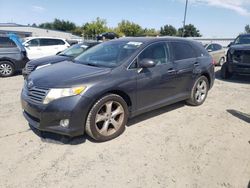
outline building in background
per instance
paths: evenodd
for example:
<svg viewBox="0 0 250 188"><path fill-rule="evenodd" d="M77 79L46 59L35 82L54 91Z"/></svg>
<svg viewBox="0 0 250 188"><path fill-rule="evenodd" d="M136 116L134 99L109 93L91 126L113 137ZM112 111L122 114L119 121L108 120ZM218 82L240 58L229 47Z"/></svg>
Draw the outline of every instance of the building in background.
<svg viewBox="0 0 250 188"><path fill-rule="evenodd" d="M59 31L55 30L45 29L42 28L29 26L21 25L13 23L0 23L0 34L4 34L13 33L21 37L21 38L30 37L54 37L61 38L71 41L69 40L74 40L80 42L84 41L83 40L83 38L79 37L68 32Z"/></svg>

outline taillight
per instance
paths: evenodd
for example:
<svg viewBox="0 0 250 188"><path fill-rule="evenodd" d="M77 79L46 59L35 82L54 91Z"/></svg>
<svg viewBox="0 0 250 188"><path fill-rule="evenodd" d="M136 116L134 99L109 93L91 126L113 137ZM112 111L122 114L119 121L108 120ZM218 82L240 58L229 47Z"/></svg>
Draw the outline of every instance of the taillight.
<svg viewBox="0 0 250 188"><path fill-rule="evenodd" d="M216 63L214 59L213 60L212 58L212 63L215 67Z"/></svg>

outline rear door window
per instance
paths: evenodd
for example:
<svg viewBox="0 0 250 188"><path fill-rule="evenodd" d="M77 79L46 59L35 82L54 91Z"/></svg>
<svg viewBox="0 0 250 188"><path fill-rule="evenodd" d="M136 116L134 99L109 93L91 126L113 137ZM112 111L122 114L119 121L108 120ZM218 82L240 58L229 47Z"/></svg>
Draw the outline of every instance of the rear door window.
<svg viewBox="0 0 250 188"><path fill-rule="evenodd" d="M0 37L0 48L10 48L17 47L15 43L13 42L15 41L13 41L7 37Z"/></svg>
<svg viewBox="0 0 250 188"><path fill-rule="evenodd" d="M57 46L58 45L64 45L66 43L62 40L58 39L54 39Z"/></svg>
<svg viewBox="0 0 250 188"><path fill-rule="evenodd" d="M40 39L40 46L49 46L58 45L58 40L56 39Z"/></svg>
<svg viewBox="0 0 250 188"><path fill-rule="evenodd" d="M196 58L196 54L195 51L191 45L186 43L178 42L171 42L173 54L174 60L178 61L179 60L189 59L192 58Z"/></svg>

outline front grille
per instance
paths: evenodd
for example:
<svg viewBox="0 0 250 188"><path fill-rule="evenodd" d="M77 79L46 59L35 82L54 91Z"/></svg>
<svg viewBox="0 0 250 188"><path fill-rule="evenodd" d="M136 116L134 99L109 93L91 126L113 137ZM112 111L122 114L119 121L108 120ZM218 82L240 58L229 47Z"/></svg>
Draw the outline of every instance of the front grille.
<svg viewBox="0 0 250 188"><path fill-rule="evenodd" d="M25 84L24 89L25 95L27 96L30 101L37 103L42 103L47 94L49 90L49 89L37 87L34 86L30 88L27 87L27 84Z"/></svg>
<svg viewBox="0 0 250 188"><path fill-rule="evenodd" d="M35 66L31 64L27 63L25 68L27 73L29 74L33 71L35 70Z"/></svg>
<svg viewBox="0 0 250 188"><path fill-rule="evenodd" d="M233 55L233 61L238 63L249 64L250 64L250 51L243 51L237 50L239 51L235 51Z"/></svg>

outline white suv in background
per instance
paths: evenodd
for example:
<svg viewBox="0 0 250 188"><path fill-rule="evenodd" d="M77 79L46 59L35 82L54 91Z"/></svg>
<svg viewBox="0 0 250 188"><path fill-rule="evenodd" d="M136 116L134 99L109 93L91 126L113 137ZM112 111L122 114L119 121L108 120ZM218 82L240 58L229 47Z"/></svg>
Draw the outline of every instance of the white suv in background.
<svg viewBox="0 0 250 188"><path fill-rule="evenodd" d="M26 41L22 44L24 45L27 52L27 55L29 59L35 59L43 57L52 55L56 55L57 53L62 51L69 47L70 46L68 42L64 39L60 38L44 37L29 37L24 39Z"/></svg>

